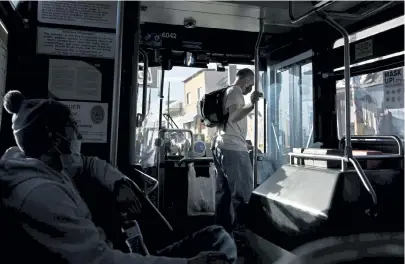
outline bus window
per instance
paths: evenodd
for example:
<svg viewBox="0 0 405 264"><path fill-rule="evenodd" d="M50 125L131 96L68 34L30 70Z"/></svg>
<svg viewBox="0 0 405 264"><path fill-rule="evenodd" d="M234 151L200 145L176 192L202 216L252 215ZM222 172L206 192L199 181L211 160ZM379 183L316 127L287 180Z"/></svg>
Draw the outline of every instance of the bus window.
<svg viewBox="0 0 405 264"><path fill-rule="evenodd" d="M351 134L356 135L396 135L403 139L404 135L404 79L403 75L404 67L389 70L370 73L357 76L351 78ZM336 82L336 98L338 133L340 140L345 134L345 118L344 79Z"/></svg>
<svg viewBox="0 0 405 264"><path fill-rule="evenodd" d="M313 142L313 88L312 67L312 63L307 63L307 64L300 66L301 89L300 94L301 92L301 100L298 102L301 103L301 121L302 130L301 138L302 136L301 142L301 146L305 147L309 147Z"/></svg>
<svg viewBox="0 0 405 264"><path fill-rule="evenodd" d="M277 139L281 150L280 150L282 154L290 152L291 142L290 138L291 134L290 124L291 126L292 124L290 121L290 107L291 109L290 102L291 97L290 92L290 81L289 70L284 70L284 71L277 73L277 83L280 83L279 90L280 88L279 95L277 102L278 108L278 126L277 128L278 132Z"/></svg>

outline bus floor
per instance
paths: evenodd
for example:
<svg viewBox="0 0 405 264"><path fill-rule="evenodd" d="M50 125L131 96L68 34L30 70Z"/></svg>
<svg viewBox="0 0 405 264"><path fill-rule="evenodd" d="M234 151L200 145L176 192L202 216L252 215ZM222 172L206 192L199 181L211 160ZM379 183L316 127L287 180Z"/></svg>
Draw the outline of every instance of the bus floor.
<svg viewBox="0 0 405 264"><path fill-rule="evenodd" d="M245 236L247 240L248 244L250 248L245 251L242 256L238 258L237 264L270 264L276 261L282 257L292 258L296 257L291 253L283 249L261 237L249 230L245 230Z"/></svg>

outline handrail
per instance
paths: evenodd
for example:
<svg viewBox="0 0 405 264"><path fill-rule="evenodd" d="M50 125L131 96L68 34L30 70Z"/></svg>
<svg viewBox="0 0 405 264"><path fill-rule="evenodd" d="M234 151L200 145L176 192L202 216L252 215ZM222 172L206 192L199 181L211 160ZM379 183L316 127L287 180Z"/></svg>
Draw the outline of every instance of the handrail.
<svg viewBox="0 0 405 264"><path fill-rule="evenodd" d="M356 171L358 175L364 186L371 196L372 199L375 206L377 205L377 196L374 189L368 179L357 160L353 158L349 158L349 162L352 164Z"/></svg>
<svg viewBox="0 0 405 264"><path fill-rule="evenodd" d="M139 187L133 180L126 176L124 176L124 180L131 185L132 188L136 195L138 195L144 198L144 199L150 207L158 216L162 221L168 228L171 231L173 231L173 228L169 222L161 213L153 204L147 196L145 192L142 191Z"/></svg>
<svg viewBox="0 0 405 264"><path fill-rule="evenodd" d="M257 101L254 105L254 150L253 157L254 155L253 164L253 190L257 185L258 175L257 160L258 138L258 114L259 116L258 107L258 103ZM261 12L260 11L259 27L259 31L258 36L255 47L255 85L254 83L255 88L255 92L259 92L259 85L260 81L259 74L260 46L264 30L263 17Z"/></svg>
<svg viewBox="0 0 405 264"><path fill-rule="evenodd" d="M184 158L179 161L179 165L184 162L185 163L189 162L204 161L213 161L213 157L194 157L190 158Z"/></svg>
<svg viewBox="0 0 405 264"><path fill-rule="evenodd" d="M396 1L388 1L390 2L386 3L379 7L371 10L366 11L360 14L343 13L337 12L327 12L328 15L339 19L354 20L358 20L363 19L377 13L381 11Z"/></svg>
<svg viewBox="0 0 405 264"><path fill-rule="evenodd" d="M403 146L401 140L398 136L394 135L377 135L375 136L351 136L353 142L354 141L358 141L362 140L373 139L377 140L380 139L382 140L387 139L391 139L397 143L398 147L398 156L399 154L402 158L404 155L404 151ZM341 138L339 144L340 146L343 142L345 138L345 136Z"/></svg>
<svg viewBox="0 0 405 264"><path fill-rule="evenodd" d="M124 2L118 2L116 12L116 26L115 43L114 66L113 92L112 99L111 114L111 118L110 145L109 161L114 166L118 165L117 164L118 140L119 131L118 131L120 108L121 88L122 66L122 49L123 41L124 19Z"/></svg>
<svg viewBox="0 0 405 264"><path fill-rule="evenodd" d="M377 13L381 11L396 1L390 1L374 9L366 11L360 14L356 14L335 12L324 12L329 16L334 17L338 19L353 20L358 20L363 19ZM293 10L293 1L289 0L289 16L292 24L295 24L306 19L313 14L322 11L336 1L323 1L315 6L315 7L297 18L294 17Z"/></svg>
<svg viewBox="0 0 405 264"><path fill-rule="evenodd" d="M194 143L193 134L192 130L188 129L183 129L177 128L175 129L163 128L161 129L160 129L158 133L158 134L160 138L161 133L170 132L181 132L190 133L191 137L191 145L192 147Z"/></svg>
<svg viewBox="0 0 405 264"><path fill-rule="evenodd" d="M147 98L147 92L148 85L147 87L148 73L149 64L147 52L141 48L139 48L139 53L142 55L143 59L144 66L143 69L143 84L142 103L142 123L145 118L146 114L146 110L147 102L146 104Z"/></svg>
<svg viewBox="0 0 405 264"><path fill-rule="evenodd" d="M321 1L323 2L318 4L320 5L315 5L315 7L307 12L301 16L297 18L294 17L293 10L293 1L290 0L289 3L289 16L292 24L295 24L301 21L306 19L311 15L319 11L321 11L335 2L336 1Z"/></svg>
<svg viewBox="0 0 405 264"><path fill-rule="evenodd" d="M173 119L169 114L163 113L163 116L166 117L166 118L169 124L169 120L170 121L176 126L177 129L178 127L176 123L175 123Z"/></svg>
<svg viewBox="0 0 405 264"><path fill-rule="evenodd" d="M311 143L311 140L313 136L313 132L314 126L313 125L311 126L310 135L307 142L306 147L306 148L310 148L309 147Z"/></svg>
<svg viewBox="0 0 405 264"><path fill-rule="evenodd" d="M147 192L146 190L145 193L147 195L149 195L151 193L158 187L159 183L158 181L149 175L135 168L132 168L133 170L141 175L150 182L152 183L152 188L148 188Z"/></svg>
<svg viewBox="0 0 405 264"><path fill-rule="evenodd" d="M318 154L300 153L289 152L288 155L290 156L290 160L290 164L294 164L293 159L291 159L291 158L295 157L300 158L307 158L316 160L333 161L343 161L348 162L348 159L342 155L343 156L336 155Z"/></svg>
<svg viewBox="0 0 405 264"><path fill-rule="evenodd" d="M282 154L280 155L284 155L284 151L280 148L279 142L277 136L277 134L275 130L274 123L272 123L272 129L274 136L276 144L278 151Z"/></svg>
<svg viewBox="0 0 405 264"><path fill-rule="evenodd" d="M402 158L404 157L397 154L383 154L381 155L354 155L354 157L358 160L376 160L389 159Z"/></svg>
<svg viewBox="0 0 405 264"><path fill-rule="evenodd" d="M345 118L346 122L345 127L346 141L345 150L345 154L348 158L352 156L351 135L351 130L350 121L351 117L350 106L351 101L350 94L350 48L349 35L347 31L340 25L335 21L327 16L324 12L316 12L320 17L332 27L336 29L342 36L344 40L344 69L345 91Z"/></svg>
<svg viewBox="0 0 405 264"><path fill-rule="evenodd" d="M356 171L361 181L366 189L369 193L372 199L374 205L377 205L377 197L375 192L372 186L361 167L357 160L354 158L348 158L344 156L319 154L293 153L291 152L287 154L290 156L290 164L294 164L294 157L301 158L308 158L316 160L334 161L349 162L352 164ZM344 168L342 163L342 165L342 171Z"/></svg>

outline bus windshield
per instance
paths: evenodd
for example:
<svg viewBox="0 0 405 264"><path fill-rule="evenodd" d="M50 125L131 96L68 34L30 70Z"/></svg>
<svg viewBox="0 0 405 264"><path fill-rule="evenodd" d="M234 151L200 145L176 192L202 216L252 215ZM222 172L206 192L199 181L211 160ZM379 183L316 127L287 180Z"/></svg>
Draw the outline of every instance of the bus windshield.
<svg viewBox="0 0 405 264"><path fill-rule="evenodd" d="M216 64L208 64L208 68L201 68L175 67L171 70L165 72L165 76L163 93L162 122L162 127L169 128L178 128L191 130L195 139L203 141L210 146L212 138L216 132L216 128L209 128L204 126L197 114L197 103L205 94L232 84L235 78L238 69L247 68L254 70L254 65L232 65L225 67L225 71L216 71ZM159 102L160 98L159 91L159 87L151 87L160 85L160 78L161 70L159 66L158 70L151 70L157 74L151 77L159 80L152 81L148 88L147 102L142 102L142 86L139 87L138 100L138 112L142 112L142 104L146 103L146 115L142 127L137 128L137 139L138 143L137 158L138 162L145 167L150 167L155 166L155 158L156 152L155 145L155 141L158 137L159 117ZM258 149L264 153L265 130L264 123L264 104L262 99L258 104ZM253 112L247 116L248 127L246 141L254 143L254 115ZM245 102L249 102L250 94L245 96ZM260 72L260 82L263 81L263 72ZM263 85L259 82L260 90ZM229 72L229 67L233 69Z"/></svg>

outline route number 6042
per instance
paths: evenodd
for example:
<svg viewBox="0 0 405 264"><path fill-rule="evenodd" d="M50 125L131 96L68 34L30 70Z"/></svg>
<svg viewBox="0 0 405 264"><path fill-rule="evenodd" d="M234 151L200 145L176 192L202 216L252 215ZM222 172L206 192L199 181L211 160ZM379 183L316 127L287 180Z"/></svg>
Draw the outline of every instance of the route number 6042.
<svg viewBox="0 0 405 264"><path fill-rule="evenodd" d="M176 33L163 32L162 34L162 38L165 38L176 39L177 37Z"/></svg>

